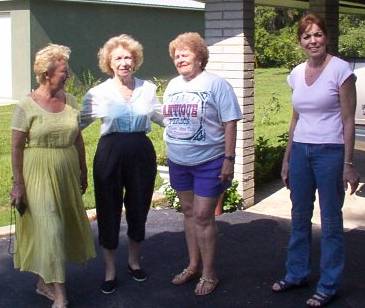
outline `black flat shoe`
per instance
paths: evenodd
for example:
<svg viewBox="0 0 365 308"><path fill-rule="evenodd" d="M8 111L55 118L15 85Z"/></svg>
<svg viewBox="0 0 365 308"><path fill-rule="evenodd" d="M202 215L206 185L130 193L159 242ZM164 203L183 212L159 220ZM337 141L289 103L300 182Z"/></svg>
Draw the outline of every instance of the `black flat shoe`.
<svg viewBox="0 0 365 308"><path fill-rule="evenodd" d="M117 278L115 278L112 280L104 281L101 286L100 289L102 293L107 294L111 294L115 292L118 283Z"/></svg>
<svg viewBox="0 0 365 308"><path fill-rule="evenodd" d="M128 265L128 272L132 277L135 281L142 282L146 280L147 279L147 275L144 270L140 269L135 269L135 270L130 267L130 265Z"/></svg>

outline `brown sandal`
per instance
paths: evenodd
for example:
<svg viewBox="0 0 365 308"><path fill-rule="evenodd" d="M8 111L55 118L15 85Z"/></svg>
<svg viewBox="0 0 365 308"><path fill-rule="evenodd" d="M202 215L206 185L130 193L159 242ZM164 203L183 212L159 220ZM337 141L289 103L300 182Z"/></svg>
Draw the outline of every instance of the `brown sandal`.
<svg viewBox="0 0 365 308"><path fill-rule="evenodd" d="M36 291L36 293L47 298L48 299L52 301L54 301L55 297L54 293L51 291L49 287L45 286L41 287L37 287L35 291Z"/></svg>
<svg viewBox="0 0 365 308"><path fill-rule="evenodd" d="M200 273L199 272L195 272L187 268L182 271L182 272L178 274L172 279L171 283L175 285L181 285L186 283L199 277L200 275Z"/></svg>
<svg viewBox="0 0 365 308"><path fill-rule="evenodd" d="M213 279L210 279L202 276L199 281L195 289L195 295L200 296L208 295L214 291L218 285L219 281L217 278ZM205 292L201 293L202 288L203 289L205 289Z"/></svg>

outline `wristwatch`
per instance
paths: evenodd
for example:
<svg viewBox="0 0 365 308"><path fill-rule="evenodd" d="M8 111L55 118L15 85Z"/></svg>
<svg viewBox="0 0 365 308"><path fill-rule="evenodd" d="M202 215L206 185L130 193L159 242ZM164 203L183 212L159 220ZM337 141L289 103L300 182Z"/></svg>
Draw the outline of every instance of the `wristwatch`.
<svg viewBox="0 0 365 308"><path fill-rule="evenodd" d="M223 159L229 160L231 162L235 162L235 155L228 155L223 157L225 158Z"/></svg>

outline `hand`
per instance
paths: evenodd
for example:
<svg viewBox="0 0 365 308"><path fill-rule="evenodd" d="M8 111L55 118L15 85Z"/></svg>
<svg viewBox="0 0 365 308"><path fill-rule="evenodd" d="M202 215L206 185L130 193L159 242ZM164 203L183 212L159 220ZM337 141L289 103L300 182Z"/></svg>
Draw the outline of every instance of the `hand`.
<svg viewBox="0 0 365 308"><path fill-rule="evenodd" d="M288 190L289 188L289 165L288 161L283 161L282 165L281 176L282 181L284 185Z"/></svg>
<svg viewBox="0 0 365 308"><path fill-rule="evenodd" d="M14 204L25 203L26 201L26 194L25 187L24 183L18 183L14 182L13 185L12 189L10 193L10 197L11 205L14 206L16 205Z"/></svg>
<svg viewBox="0 0 365 308"><path fill-rule="evenodd" d="M360 177L356 170L355 170L354 166L345 164L344 167L343 177L344 189L347 190L349 184L351 189L349 194L353 194L356 190L358 186L360 181Z"/></svg>
<svg viewBox="0 0 365 308"><path fill-rule="evenodd" d="M88 186L87 170L81 170L80 182L81 194L84 194L85 193Z"/></svg>
<svg viewBox="0 0 365 308"><path fill-rule="evenodd" d="M231 160L224 159L222 167L220 176L219 177L222 183L223 182L230 182L233 180L234 174L234 162L230 161Z"/></svg>

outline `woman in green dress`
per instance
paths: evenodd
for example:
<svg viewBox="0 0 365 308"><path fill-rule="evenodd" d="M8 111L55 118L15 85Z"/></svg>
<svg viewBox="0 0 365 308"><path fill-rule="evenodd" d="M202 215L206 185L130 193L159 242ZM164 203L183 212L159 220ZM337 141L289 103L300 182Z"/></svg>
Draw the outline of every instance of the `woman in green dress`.
<svg viewBox="0 0 365 308"><path fill-rule="evenodd" d="M11 195L12 203L16 205L24 203L26 207L24 214L17 217L16 236L16 251L14 257L14 266L22 271L32 272L39 276L36 288L37 293L45 296L53 301L52 308L66 307L67 303L65 288L65 261L82 263L95 256L95 252L91 229L83 206L82 195L87 187L87 172L83 140L79 128L79 114L75 98L64 91L65 82L69 76L68 63L70 48L60 45L51 44L37 52L34 64L34 70L39 86L20 102L15 108L12 123L12 155L13 185Z"/></svg>

